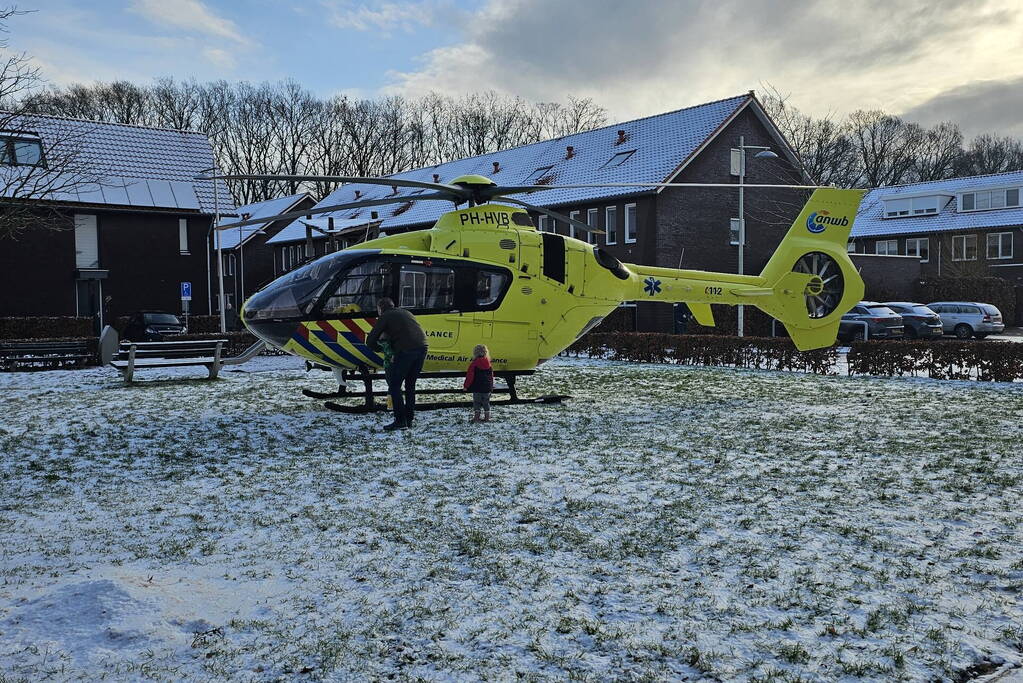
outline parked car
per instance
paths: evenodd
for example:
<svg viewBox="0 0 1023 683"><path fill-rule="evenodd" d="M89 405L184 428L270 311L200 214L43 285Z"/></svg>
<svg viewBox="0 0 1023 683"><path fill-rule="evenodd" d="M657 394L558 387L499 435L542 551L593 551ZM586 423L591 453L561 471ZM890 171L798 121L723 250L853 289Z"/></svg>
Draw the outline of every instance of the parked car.
<svg viewBox="0 0 1023 683"><path fill-rule="evenodd" d="M164 341L169 336L186 332L186 326L175 314L157 311L138 311L129 315L129 321L124 331L123 338L129 341L143 342L148 341Z"/></svg>
<svg viewBox="0 0 1023 683"><path fill-rule="evenodd" d="M937 313L923 304L907 302L885 302L884 305L902 316L904 325L904 337L911 339L925 339L942 337L944 333L941 319Z"/></svg>
<svg viewBox="0 0 1023 683"><path fill-rule="evenodd" d="M1005 328L1001 313L996 307L990 304L976 302L956 301L945 301L927 304L929 308L935 311L941 318L945 334L954 333L958 339L966 339L973 337L983 339L989 334L995 334L1003 332Z"/></svg>
<svg viewBox="0 0 1023 683"><path fill-rule="evenodd" d="M868 301L861 301L851 310L841 317L838 335L838 339L844 342L848 342L854 339L862 339L864 327L862 323L866 323L868 331L868 338L894 338L898 339L903 337L904 327L902 317L884 304Z"/></svg>

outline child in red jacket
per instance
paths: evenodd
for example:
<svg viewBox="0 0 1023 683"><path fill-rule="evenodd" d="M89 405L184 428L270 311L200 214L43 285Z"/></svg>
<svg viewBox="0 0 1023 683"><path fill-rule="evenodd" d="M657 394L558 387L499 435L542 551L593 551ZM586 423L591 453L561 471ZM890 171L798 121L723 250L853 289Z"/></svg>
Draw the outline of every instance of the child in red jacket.
<svg viewBox="0 0 1023 683"><path fill-rule="evenodd" d="M488 348L484 345L475 345L473 353L474 358L468 368L464 384L464 390L473 392L473 407L474 413L471 423L488 422L490 419L490 397L493 390L493 372L490 360ZM481 420L481 410L484 415Z"/></svg>

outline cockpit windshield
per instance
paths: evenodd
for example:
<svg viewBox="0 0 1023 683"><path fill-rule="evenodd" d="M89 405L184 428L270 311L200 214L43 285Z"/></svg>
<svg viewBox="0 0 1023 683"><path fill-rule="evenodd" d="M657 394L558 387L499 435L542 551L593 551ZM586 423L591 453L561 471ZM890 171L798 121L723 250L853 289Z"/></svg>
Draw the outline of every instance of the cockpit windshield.
<svg viewBox="0 0 1023 683"><path fill-rule="evenodd" d="M367 255L377 253L375 250L352 250L339 252L326 256L282 276L251 297L245 305L244 314L246 320L259 320L289 318L299 318L309 314L325 288L337 273L353 261Z"/></svg>

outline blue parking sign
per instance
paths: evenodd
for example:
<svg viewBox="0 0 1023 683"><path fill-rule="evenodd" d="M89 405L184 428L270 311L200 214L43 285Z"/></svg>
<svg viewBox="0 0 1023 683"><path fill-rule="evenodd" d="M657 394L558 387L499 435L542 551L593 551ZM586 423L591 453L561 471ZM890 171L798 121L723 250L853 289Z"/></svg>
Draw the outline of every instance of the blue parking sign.
<svg viewBox="0 0 1023 683"><path fill-rule="evenodd" d="M180 285L181 293L181 297L182 301L190 301L192 297L192 288L190 282L181 282Z"/></svg>

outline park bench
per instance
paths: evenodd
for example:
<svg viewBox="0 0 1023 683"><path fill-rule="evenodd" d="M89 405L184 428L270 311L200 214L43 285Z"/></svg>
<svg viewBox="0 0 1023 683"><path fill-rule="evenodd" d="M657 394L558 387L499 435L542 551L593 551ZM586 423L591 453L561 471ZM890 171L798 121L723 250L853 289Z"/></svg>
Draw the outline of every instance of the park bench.
<svg viewBox="0 0 1023 683"><path fill-rule="evenodd" d="M235 357L223 358L223 352L229 341L225 339L151 342L123 342L119 344L117 357L111 360L111 365L120 371L126 384L132 382L135 370L142 368L157 368L199 366L206 367L210 379L215 379L223 366L243 363L255 356L265 347L264 342L258 341L241 354Z"/></svg>
<svg viewBox="0 0 1023 683"><path fill-rule="evenodd" d="M65 368L71 367L78 368L82 367L95 355L90 353L87 341L27 341L23 342L0 342L0 368L6 371L21 370L35 370Z"/></svg>

